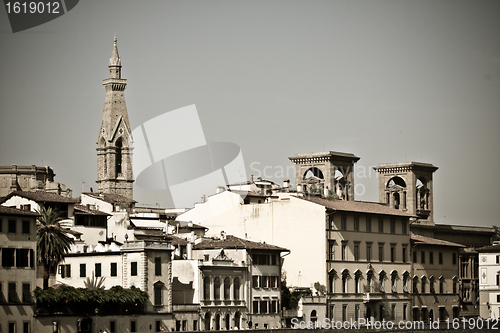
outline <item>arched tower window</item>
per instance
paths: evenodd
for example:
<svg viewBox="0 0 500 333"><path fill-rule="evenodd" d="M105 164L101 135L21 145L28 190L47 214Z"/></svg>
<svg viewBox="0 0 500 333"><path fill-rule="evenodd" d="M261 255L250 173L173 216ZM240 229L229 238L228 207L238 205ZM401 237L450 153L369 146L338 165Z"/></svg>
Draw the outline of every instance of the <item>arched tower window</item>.
<svg viewBox="0 0 500 333"><path fill-rule="evenodd" d="M122 139L120 138L116 141L115 145L116 149L115 166L116 175L117 177L122 174Z"/></svg>
<svg viewBox="0 0 500 333"><path fill-rule="evenodd" d="M388 182L386 186L386 203L392 207L396 209L406 209L406 195L407 187L406 183L404 179L398 176L393 176Z"/></svg>

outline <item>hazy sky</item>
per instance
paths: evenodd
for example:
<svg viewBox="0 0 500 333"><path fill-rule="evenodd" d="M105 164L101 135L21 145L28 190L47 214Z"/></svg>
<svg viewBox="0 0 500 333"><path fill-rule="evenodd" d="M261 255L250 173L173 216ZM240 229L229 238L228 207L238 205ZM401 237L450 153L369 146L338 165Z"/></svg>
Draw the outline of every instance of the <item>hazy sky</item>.
<svg viewBox="0 0 500 333"><path fill-rule="evenodd" d="M330 150L353 153L361 158L356 168L357 200L378 201L378 179L372 167L380 163L412 161L431 163L440 168L434 175L434 218L437 223L466 224L489 226L500 223L496 210L499 203L500 173L496 170L500 165L500 1L352 1L185 1L82 1L70 12L41 26L13 34L4 8L0 9L0 165L48 165L54 168L57 180L73 189L75 196L96 186L96 143L105 95L101 83L108 75L107 69L115 33L123 66L122 74L128 81L125 97L132 129L159 114L196 103L207 141L231 142L240 145L248 173L280 182L285 178L293 179L291 164L288 157L298 153ZM149 191L135 187L135 199L141 204L172 206L166 191Z"/></svg>

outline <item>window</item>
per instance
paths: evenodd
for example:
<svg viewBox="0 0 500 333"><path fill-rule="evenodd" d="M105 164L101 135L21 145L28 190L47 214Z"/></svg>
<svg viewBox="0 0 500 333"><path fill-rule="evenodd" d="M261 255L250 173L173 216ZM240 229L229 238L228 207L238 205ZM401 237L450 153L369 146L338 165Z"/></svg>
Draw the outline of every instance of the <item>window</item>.
<svg viewBox="0 0 500 333"><path fill-rule="evenodd" d="M205 277L203 281L203 286L204 300L210 300L210 281L208 277Z"/></svg>
<svg viewBox="0 0 500 333"><path fill-rule="evenodd" d="M347 285L348 275L349 275L348 271L344 271L342 275L342 291L343 293L347 293L348 290Z"/></svg>
<svg viewBox="0 0 500 333"><path fill-rule="evenodd" d="M379 243L378 247L379 261L380 262L384 261L384 243Z"/></svg>
<svg viewBox="0 0 500 333"><path fill-rule="evenodd" d="M230 281L229 277L226 277L224 280L224 300L229 300L230 298Z"/></svg>
<svg viewBox="0 0 500 333"><path fill-rule="evenodd" d="M277 259L277 255L271 255L271 265L277 265L278 263Z"/></svg>
<svg viewBox="0 0 500 333"><path fill-rule="evenodd" d="M367 242L366 245L366 259L368 262L372 260L372 244L371 242Z"/></svg>
<svg viewBox="0 0 500 333"><path fill-rule="evenodd" d="M162 275L161 268L161 257L155 257L155 276L160 276Z"/></svg>
<svg viewBox="0 0 500 333"><path fill-rule="evenodd" d="M391 262L395 262L396 260L396 244L391 244L390 254L391 260Z"/></svg>
<svg viewBox="0 0 500 333"><path fill-rule="evenodd" d="M268 301L266 300L261 300L260 303L260 313L268 313Z"/></svg>
<svg viewBox="0 0 500 333"><path fill-rule="evenodd" d="M354 245L354 260L357 261L359 260L359 250L360 242L355 242Z"/></svg>
<svg viewBox="0 0 500 333"><path fill-rule="evenodd" d="M371 292L372 290L373 273L372 269L367 272L367 275L366 284L367 292Z"/></svg>
<svg viewBox="0 0 500 333"><path fill-rule="evenodd" d="M425 251L421 251L421 263L424 264L425 264L425 256L426 258L425 254Z"/></svg>
<svg viewBox="0 0 500 333"><path fill-rule="evenodd" d="M131 262L131 276L137 276L137 262Z"/></svg>
<svg viewBox="0 0 500 333"><path fill-rule="evenodd" d="M1 250L2 258L2 266L5 267L14 267L15 263L15 249L13 248L4 248Z"/></svg>
<svg viewBox="0 0 500 333"><path fill-rule="evenodd" d="M346 216L341 216L341 230L347 230L347 220Z"/></svg>
<svg viewBox="0 0 500 333"><path fill-rule="evenodd" d="M342 260L345 261L347 260L347 241L342 241Z"/></svg>
<svg viewBox="0 0 500 333"><path fill-rule="evenodd" d="M110 266L110 276L115 277L117 276L117 263L111 263Z"/></svg>
<svg viewBox="0 0 500 333"><path fill-rule="evenodd" d="M408 245L404 244L402 246L402 261L403 263L407 263L407 246Z"/></svg>
<svg viewBox="0 0 500 333"><path fill-rule="evenodd" d="M24 303L28 303L32 302L31 291L31 287L29 283L23 283L22 286L22 302Z"/></svg>
<svg viewBox="0 0 500 333"><path fill-rule="evenodd" d="M396 231L396 224L395 220L391 220L390 223L390 232L391 234L395 234L396 233L395 229Z"/></svg>
<svg viewBox="0 0 500 333"><path fill-rule="evenodd" d="M408 293L408 284L407 286L408 280L408 274L406 271L403 275L403 291L404 293Z"/></svg>
<svg viewBox="0 0 500 333"><path fill-rule="evenodd" d="M213 293L215 301L220 299L220 278L218 277L217 276L214 280L214 291Z"/></svg>
<svg viewBox="0 0 500 333"><path fill-rule="evenodd" d="M394 321L395 319L396 308L396 304L391 304L391 320Z"/></svg>
<svg viewBox="0 0 500 333"><path fill-rule="evenodd" d="M240 282L238 277L236 277L235 279L234 277L233 288L233 299L235 300L239 300L240 298Z"/></svg>
<svg viewBox="0 0 500 333"><path fill-rule="evenodd" d="M8 333L16 333L16 327L15 322L9 322L8 325Z"/></svg>
<svg viewBox="0 0 500 333"><path fill-rule="evenodd" d="M160 332L161 330L161 321L157 321L156 320L155 325L156 332Z"/></svg>
<svg viewBox="0 0 500 333"><path fill-rule="evenodd" d="M452 255L452 264L455 265L457 264L457 255L458 254L454 253Z"/></svg>
<svg viewBox="0 0 500 333"><path fill-rule="evenodd" d="M457 292L457 280L455 277L453 280L453 291L452 291L455 295ZM497 277L497 282L498 280L498 275Z"/></svg>
<svg viewBox="0 0 500 333"><path fill-rule="evenodd" d="M80 277L86 277L86 264L80 264Z"/></svg>
<svg viewBox="0 0 500 333"><path fill-rule="evenodd" d="M268 288L269 286L269 276L260 276L261 281L260 286L263 288Z"/></svg>
<svg viewBox="0 0 500 333"><path fill-rule="evenodd" d="M343 322L347 321L347 304L343 304L342 307L342 321L345 321Z"/></svg>
<svg viewBox="0 0 500 333"><path fill-rule="evenodd" d="M116 321L112 320L111 320L109 324L110 333L116 333Z"/></svg>
<svg viewBox="0 0 500 333"><path fill-rule="evenodd" d="M253 312L254 314L258 314L259 312L259 302L258 300L254 300L253 303Z"/></svg>
<svg viewBox="0 0 500 333"><path fill-rule="evenodd" d="M496 263L499 264L500 262L500 255L497 255L496 258Z"/></svg>
<svg viewBox="0 0 500 333"><path fill-rule="evenodd" d="M259 276L255 275L253 276L252 277L252 287L254 288L258 288L260 287L259 280Z"/></svg>
<svg viewBox="0 0 500 333"><path fill-rule="evenodd" d="M271 311L269 312L274 313L278 313L278 301L276 300L272 300L271 303Z"/></svg>
<svg viewBox="0 0 500 333"><path fill-rule="evenodd" d="M335 260L335 253L336 241L334 240L329 240L328 243L329 247L328 248L328 259L331 260Z"/></svg>
<svg viewBox="0 0 500 333"><path fill-rule="evenodd" d="M426 277L422 277L421 280L421 293L426 293Z"/></svg>
<svg viewBox="0 0 500 333"><path fill-rule="evenodd" d="M433 256L433 251L430 251L429 254L429 264L433 264L434 263Z"/></svg>
<svg viewBox="0 0 500 333"><path fill-rule="evenodd" d="M10 303L14 303L18 301L16 286L16 283L14 282L9 282L8 285L8 302Z"/></svg>
<svg viewBox="0 0 500 333"><path fill-rule="evenodd" d="M417 263L417 252L415 251L413 251L413 263Z"/></svg>
<svg viewBox="0 0 500 333"><path fill-rule="evenodd" d="M16 233L16 220L8 220L8 233Z"/></svg>
<svg viewBox="0 0 500 333"><path fill-rule="evenodd" d="M413 279L413 285L412 288L413 286L412 290L413 288L413 293L417 294L418 292L418 278L415 276Z"/></svg>
<svg viewBox="0 0 500 333"><path fill-rule="evenodd" d="M354 217L354 229L355 231L359 231L359 217Z"/></svg>
<svg viewBox="0 0 500 333"><path fill-rule="evenodd" d="M438 261L441 266L443 263L443 254L444 253L440 252L438 254Z"/></svg>
<svg viewBox="0 0 500 333"><path fill-rule="evenodd" d="M361 273L357 272L355 275L355 293L360 293L360 285Z"/></svg>
<svg viewBox="0 0 500 333"><path fill-rule="evenodd" d="M197 331L198 329L198 322L197 320L193 320L193 331Z"/></svg>
<svg viewBox="0 0 500 333"><path fill-rule="evenodd" d="M131 320L130 323L130 332L135 333L133 332L137 332L136 320L135 322L135 320Z"/></svg>
<svg viewBox="0 0 500 333"><path fill-rule="evenodd" d="M434 277L431 277L429 280L430 293L434 294L435 292L435 288L434 283L435 285L435 281Z"/></svg>
<svg viewBox="0 0 500 333"><path fill-rule="evenodd" d="M366 232L371 232L372 230L372 223L371 218L367 217L366 220Z"/></svg>
<svg viewBox="0 0 500 333"><path fill-rule="evenodd" d="M442 293L440 294L444 293L444 278L442 277L440 277L439 282L439 293Z"/></svg>
<svg viewBox="0 0 500 333"><path fill-rule="evenodd" d="M163 303L162 290L163 292L163 283L155 283L154 286L154 305L157 306L161 306Z"/></svg>
<svg viewBox="0 0 500 333"><path fill-rule="evenodd" d="M385 271L381 271L379 275L380 288L380 292L383 293L385 293L385 287L384 283L386 279L386 275Z"/></svg>
<svg viewBox="0 0 500 333"><path fill-rule="evenodd" d="M61 278L67 278L71 277L71 265L69 264L65 264L67 265L60 265L60 270Z"/></svg>
<svg viewBox="0 0 500 333"><path fill-rule="evenodd" d="M95 277L101 277L102 275L102 268L101 263L95 263Z"/></svg>
<svg viewBox="0 0 500 333"><path fill-rule="evenodd" d="M25 234L30 234L31 230L30 229L30 223L31 225L30 221L22 221L22 233Z"/></svg>
<svg viewBox="0 0 500 333"><path fill-rule="evenodd" d="M16 267L21 268L29 267L29 249L17 249L15 250L16 254Z"/></svg>
<svg viewBox="0 0 500 333"><path fill-rule="evenodd" d="M334 216L333 214L329 214L328 217L328 229L333 230L334 228Z"/></svg>
<svg viewBox="0 0 500 333"><path fill-rule="evenodd" d="M355 307L355 321L359 320L360 311L360 307L359 304L356 304Z"/></svg>
<svg viewBox="0 0 500 333"><path fill-rule="evenodd" d="M395 272L393 272L391 276L391 292L393 293L397 293L397 287L396 283L397 279L397 273Z"/></svg>
<svg viewBox="0 0 500 333"><path fill-rule="evenodd" d="M383 219L379 219L378 224L378 232L380 233L384 233L384 223Z"/></svg>
<svg viewBox="0 0 500 333"><path fill-rule="evenodd" d="M26 321L24 322L23 323L23 333L30 333L30 322Z"/></svg>

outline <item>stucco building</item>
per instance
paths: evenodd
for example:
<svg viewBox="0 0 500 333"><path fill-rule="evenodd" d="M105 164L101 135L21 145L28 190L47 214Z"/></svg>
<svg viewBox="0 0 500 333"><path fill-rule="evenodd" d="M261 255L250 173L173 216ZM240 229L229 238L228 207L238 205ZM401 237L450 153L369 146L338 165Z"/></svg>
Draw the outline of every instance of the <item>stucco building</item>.
<svg viewBox="0 0 500 333"><path fill-rule="evenodd" d="M0 206L0 254L1 258L0 265L0 324L4 333L31 333L34 325L34 317L35 302L32 292L36 286L36 218L38 214L30 211Z"/></svg>
<svg viewBox="0 0 500 333"><path fill-rule="evenodd" d="M480 317L485 318L500 318L500 245L498 242L490 246L487 246L477 249L479 256L479 265L478 265L480 277L479 278L479 305Z"/></svg>

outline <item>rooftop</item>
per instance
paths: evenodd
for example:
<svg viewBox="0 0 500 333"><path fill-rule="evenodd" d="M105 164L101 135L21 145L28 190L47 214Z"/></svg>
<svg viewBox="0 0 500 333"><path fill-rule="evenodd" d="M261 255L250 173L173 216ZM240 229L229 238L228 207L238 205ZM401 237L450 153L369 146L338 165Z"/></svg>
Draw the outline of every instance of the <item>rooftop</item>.
<svg viewBox="0 0 500 333"><path fill-rule="evenodd" d="M410 237L413 242L418 245L418 244L429 245L447 246L465 248L466 246L459 244L447 241L432 238L424 236L413 234L415 233L410 233Z"/></svg>
<svg viewBox="0 0 500 333"><path fill-rule="evenodd" d="M55 193L51 193L43 191L15 191L8 194L7 196L3 197L2 202L4 202L9 199L15 196L26 198L32 200L36 202L46 202L69 203L76 203L80 200L77 198L71 198L60 195Z"/></svg>
<svg viewBox="0 0 500 333"><path fill-rule="evenodd" d="M38 213L26 210L22 210L15 208L8 207L4 206L0 206L0 215L10 215L29 216L33 216L35 217L40 215Z"/></svg>
<svg viewBox="0 0 500 333"><path fill-rule="evenodd" d="M112 193L104 193L88 192L84 192L86 193L81 193L83 194L91 197L97 199L113 204L126 203L136 203L136 201L120 195Z"/></svg>
<svg viewBox="0 0 500 333"><path fill-rule="evenodd" d="M236 249L259 250L270 250L284 252L289 252L289 250L278 246L246 240L230 235L225 236L227 237L215 238L203 238L201 242L194 245L193 250L216 249Z"/></svg>
<svg viewBox="0 0 500 333"><path fill-rule="evenodd" d="M311 196L306 197L296 197L298 198L318 204L336 211L342 211L351 212L366 213L384 215L398 216L405 217L414 217L414 215L408 213L403 211L392 208L386 205L381 203L369 202L355 201L335 200L330 200L324 199L317 197Z"/></svg>
<svg viewBox="0 0 500 333"><path fill-rule="evenodd" d="M78 204L74 206L74 215L85 215L104 216L112 216L112 215L96 209L91 209L88 207L84 205L80 205Z"/></svg>

